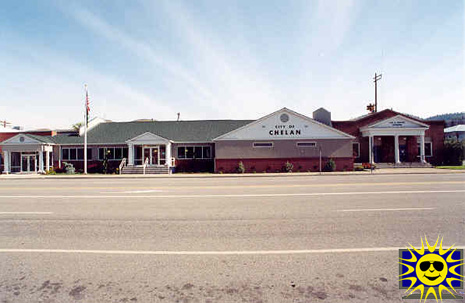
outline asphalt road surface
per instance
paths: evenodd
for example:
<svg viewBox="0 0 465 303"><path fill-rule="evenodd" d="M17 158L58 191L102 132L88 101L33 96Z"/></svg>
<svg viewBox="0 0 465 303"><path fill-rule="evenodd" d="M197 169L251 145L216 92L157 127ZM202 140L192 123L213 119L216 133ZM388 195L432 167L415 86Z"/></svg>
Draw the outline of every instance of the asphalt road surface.
<svg viewBox="0 0 465 303"><path fill-rule="evenodd" d="M421 246L421 237L426 235L433 244L439 235L444 238L444 246L465 246L465 174L440 174L442 175L309 176L206 178L106 179L30 179L0 180L0 302L280 302L402 302L403 293L398 284L398 249L412 244L416 247ZM448 302L465 302L459 299Z"/></svg>

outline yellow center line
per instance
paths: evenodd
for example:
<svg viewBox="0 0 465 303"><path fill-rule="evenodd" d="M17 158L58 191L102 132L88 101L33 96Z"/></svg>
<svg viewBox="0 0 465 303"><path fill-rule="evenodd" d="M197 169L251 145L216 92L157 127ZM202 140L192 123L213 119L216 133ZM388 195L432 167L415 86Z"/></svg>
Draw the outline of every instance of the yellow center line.
<svg viewBox="0 0 465 303"><path fill-rule="evenodd" d="M355 186L359 187L388 186L399 186L422 185L465 184L465 181L426 181L424 182L388 182L378 183L374 182L370 183L346 183L324 184L272 184L250 185L231 185L209 186L157 186L151 184L147 186L142 185L130 186L102 186L66 187L62 186L56 187L0 187L0 191L5 190L44 190L48 191L52 189L67 190L120 190L143 189L156 189L160 190L167 189L173 189L180 190L187 189L191 190L198 189L232 189L239 188L237 189L246 188L313 188L344 187L351 187Z"/></svg>

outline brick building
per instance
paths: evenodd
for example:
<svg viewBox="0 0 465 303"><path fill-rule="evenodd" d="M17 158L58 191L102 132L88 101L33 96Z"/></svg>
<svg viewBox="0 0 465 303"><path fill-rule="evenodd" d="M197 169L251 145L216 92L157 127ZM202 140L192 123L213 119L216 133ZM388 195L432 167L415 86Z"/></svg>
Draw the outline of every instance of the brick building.
<svg viewBox="0 0 465 303"><path fill-rule="evenodd" d="M353 144L354 154L354 161L357 163L412 163L419 162L435 164L441 164L442 160L444 145L444 121L427 121L388 109L376 113L372 113L349 121L332 121L332 126L355 137Z"/></svg>
<svg viewBox="0 0 465 303"><path fill-rule="evenodd" d="M336 171L352 170L355 163L369 162L374 163L428 162L440 163L442 158L444 123L440 121L424 121L390 110L386 110L348 121L331 121L331 114L323 108L316 110L311 118L284 108L257 120L150 121L114 122L97 118L89 122L87 155L89 172L101 172L105 160L111 172L121 168L123 173L167 173L171 171L184 172L236 172L241 161L246 172L273 172L285 170L287 162L293 165L293 171L320 171L331 159L336 165ZM75 132L26 132L10 133L0 146L3 152L2 171L6 173L42 173L52 167L62 170L64 161L70 163L80 172L84 165L83 131Z"/></svg>

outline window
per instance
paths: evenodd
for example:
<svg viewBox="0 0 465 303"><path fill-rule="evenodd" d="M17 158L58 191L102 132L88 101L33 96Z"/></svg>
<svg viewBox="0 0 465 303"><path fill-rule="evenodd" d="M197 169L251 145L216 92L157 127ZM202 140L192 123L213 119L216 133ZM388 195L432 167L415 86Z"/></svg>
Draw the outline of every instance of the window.
<svg viewBox="0 0 465 303"><path fill-rule="evenodd" d="M203 158L208 159L212 158L211 157L211 147L209 146L204 146L203 149Z"/></svg>
<svg viewBox="0 0 465 303"><path fill-rule="evenodd" d="M432 142L425 142L425 157L431 157L433 156L432 147ZM420 144L416 145L418 146L418 158L420 155Z"/></svg>
<svg viewBox="0 0 465 303"><path fill-rule="evenodd" d="M254 142L253 145L254 148L269 148L273 147L273 143L271 142Z"/></svg>
<svg viewBox="0 0 465 303"><path fill-rule="evenodd" d="M316 147L316 142L297 142L297 146L300 147Z"/></svg>
<svg viewBox="0 0 465 303"><path fill-rule="evenodd" d="M360 144L359 142L355 142L351 145L353 145L353 157L355 158L359 158L360 156Z"/></svg>
<svg viewBox="0 0 465 303"><path fill-rule="evenodd" d="M62 149L62 160L69 160L69 149Z"/></svg>
<svg viewBox="0 0 465 303"><path fill-rule="evenodd" d="M84 150L83 148L79 148L78 151L78 155L77 159L82 160L84 159Z"/></svg>
<svg viewBox="0 0 465 303"><path fill-rule="evenodd" d="M62 148L61 152L62 158L62 160L66 161L70 161L68 160L74 161L78 160L80 161L84 160L84 149L82 148ZM88 147L87 152L87 160L92 159L92 149Z"/></svg>
<svg viewBox="0 0 465 303"><path fill-rule="evenodd" d="M178 147L178 158L180 159L184 159L185 157L185 147Z"/></svg>
<svg viewBox="0 0 465 303"><path fill-rule="evenodd" d="M211 159L212 155L211 154L211 147L209 146L179 146L177 155L178 159Z"/></svg>
<svg viewBox="0 0 465 303"><path fill-rule="evenodd" d="M128 157L128 148L126 147L108 147L106 148L99 148L99 160L104 160L106 155L108 158L108 160L121 160Z"/></svg>
<svg viewBox="0 0 465 303"><path fill-rule="evenodd" d="M116 159L120 159L124 158L122 156L122 149L120 148L115 148L114 157Z"/></svg>
<svg viewBox="0 0 465 303"><path fill-rule="evenodd" d="M186 152L186 158L191 159L193 158L194 154L194 147L187 147L185 148Z"/></svg>
<svg viewBox="0 0 465 303"><path fill-rule="evenodd" d="M77 160L77 152L75 148L71 148L70 150L69 148L69 160Z"/></svg>
<svg viewBox="0 0 465 303"><path fill-rule="evenodd" d="M195 147L194 148L194 156L196 159L200 159L203 158L202 153L202 148L201 146L197 146Z"/></svg>

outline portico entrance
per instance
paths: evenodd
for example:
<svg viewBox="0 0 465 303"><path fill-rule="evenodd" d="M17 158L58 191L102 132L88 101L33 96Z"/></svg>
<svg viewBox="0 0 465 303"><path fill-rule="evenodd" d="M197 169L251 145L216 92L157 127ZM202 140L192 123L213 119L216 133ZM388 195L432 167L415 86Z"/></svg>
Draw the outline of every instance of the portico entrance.
<svg viewBox="0 0 465 303"><path fill-rule="evenodd" d="M24 173L37 173L37 167L36 162L37 164L37 158L35 153L31 154L23 154L25 153L21 154L21 172Z"/></svg>
<svg viewBox="0 0 465 303"><path fill-rule="evenodd" d="M400 115L389 118L367 126L360 128L363 137L368 137L368 148L369 162L373 164L376 163L393 163L396 165L405 162L414 162L418 161L422 163L426 163L425 152L425 131L429 129L429 125L420 122ZM417 141L419 147L419 151L417 154Z"/></svg>

